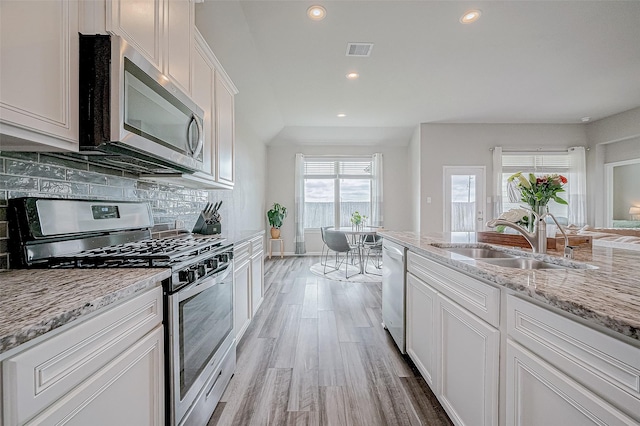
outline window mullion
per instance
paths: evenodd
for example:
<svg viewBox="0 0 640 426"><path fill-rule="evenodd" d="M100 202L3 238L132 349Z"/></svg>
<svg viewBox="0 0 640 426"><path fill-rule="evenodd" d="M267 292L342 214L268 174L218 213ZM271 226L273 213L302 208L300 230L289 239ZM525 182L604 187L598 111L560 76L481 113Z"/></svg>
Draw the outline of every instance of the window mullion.
<svg viewBox="0 0 640 426"><path fill-rule="evenodd" d="M339 179L337 175L334 178L334 222L336 228L340 227L340 211L341 207L340 202L340 190Z"/></svg>

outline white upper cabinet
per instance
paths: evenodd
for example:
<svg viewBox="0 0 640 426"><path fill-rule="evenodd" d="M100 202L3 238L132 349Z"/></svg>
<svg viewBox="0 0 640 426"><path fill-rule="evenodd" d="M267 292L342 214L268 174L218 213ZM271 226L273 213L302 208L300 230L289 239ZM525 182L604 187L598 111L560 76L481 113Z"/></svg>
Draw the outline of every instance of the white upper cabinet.
<svg viewBox="0 0 640 426"><path fill-rule="evenodd" d="M215 100L217 141L217 170L216 179L218 182L232 186L234 184L235 170L235 157L234 98L235 90L216 72L215 85Z"/></svg>
<svg viewBox="0 0 640 426"><path fill-rule="evenodd" d="M195 34L195 41L193 46L192 65L193 99L204 111L203 123L204 133L203 158L204 172L215 177L215 164L216 160L215 141L214 92L214 87L215 67L211 59L210 51L208 46L198 31L196 29Z"/></svg>
<svg viewBox="0 0 640 426"><path fill-rule="evenodd" d="M167 4L165 17L166 27L166 57L164 71L167 76L180 86L185 93L192 94L191 65L192 46L195 21L195 12L194 3L189 0L169 0Z"/></svg>
<svg viewBox="0 0 640 426"><path fill-rule="evenodd" d="M106 21L106 30L116 34L127 40L138 52L142 54L160 70L163 70L162 55L162 42L164 38L164 0L107 0Z"/></svg>
<svg viewBox="0 0 640 426"><path fill-rule="evenodd" d="M78 151L78 2L66 0L25 1L3 0L0 4L0 49L2 57L0 64L0 150L34 151L39 150Z"/></svg>
<svg viewBox="0 0 640 426"><path fill-rule="evenodd" d="M191 95L191 74L190 70L195 10L193 0L107 0L106 7L106 30L122 37L166 75L171 81L175 83L187 94Z"/></svg>

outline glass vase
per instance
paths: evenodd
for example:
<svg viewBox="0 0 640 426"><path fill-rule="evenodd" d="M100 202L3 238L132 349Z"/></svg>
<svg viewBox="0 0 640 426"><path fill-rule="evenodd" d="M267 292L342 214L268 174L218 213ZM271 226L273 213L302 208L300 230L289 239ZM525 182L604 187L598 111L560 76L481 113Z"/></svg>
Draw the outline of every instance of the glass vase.
<svg viewBox="0 0 640 426"><path fill-rule="evenodd" d="M546 204L535 204L531 206L530 206L532 211L536 213L537 217L536 219L531 213L529 222L528 227L529 232L533 232L535 228L535 222L541 217L548 212L548 208Z"/></svg>

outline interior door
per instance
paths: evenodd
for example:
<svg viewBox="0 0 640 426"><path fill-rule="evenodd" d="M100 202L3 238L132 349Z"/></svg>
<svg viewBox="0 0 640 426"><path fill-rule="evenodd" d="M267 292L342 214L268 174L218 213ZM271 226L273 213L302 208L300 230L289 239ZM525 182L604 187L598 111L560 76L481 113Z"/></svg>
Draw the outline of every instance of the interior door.
<svg viewBox="0 0 640 426"><path fill-rule="evenodd" d="M463 167L449 166L444 166L444 191L445 195L444 206L444 231L454 234L466 234L483 230L485 219L485 168L480 166L467 166Z"/></svg>

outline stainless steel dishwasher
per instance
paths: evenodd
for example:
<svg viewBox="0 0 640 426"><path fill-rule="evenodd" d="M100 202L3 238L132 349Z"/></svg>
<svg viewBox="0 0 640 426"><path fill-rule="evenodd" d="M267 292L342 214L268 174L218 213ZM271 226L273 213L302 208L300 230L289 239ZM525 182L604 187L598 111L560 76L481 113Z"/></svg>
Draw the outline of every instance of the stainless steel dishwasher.
<svg viewBox="0 0 640 426"><path fill-rule="evenodd" d="M405 258L406 248L400 245L384 239L382 252L383 258L382 293L382 315L383 325L389 332L393 338L401 352L405 354Z"/></svg>

